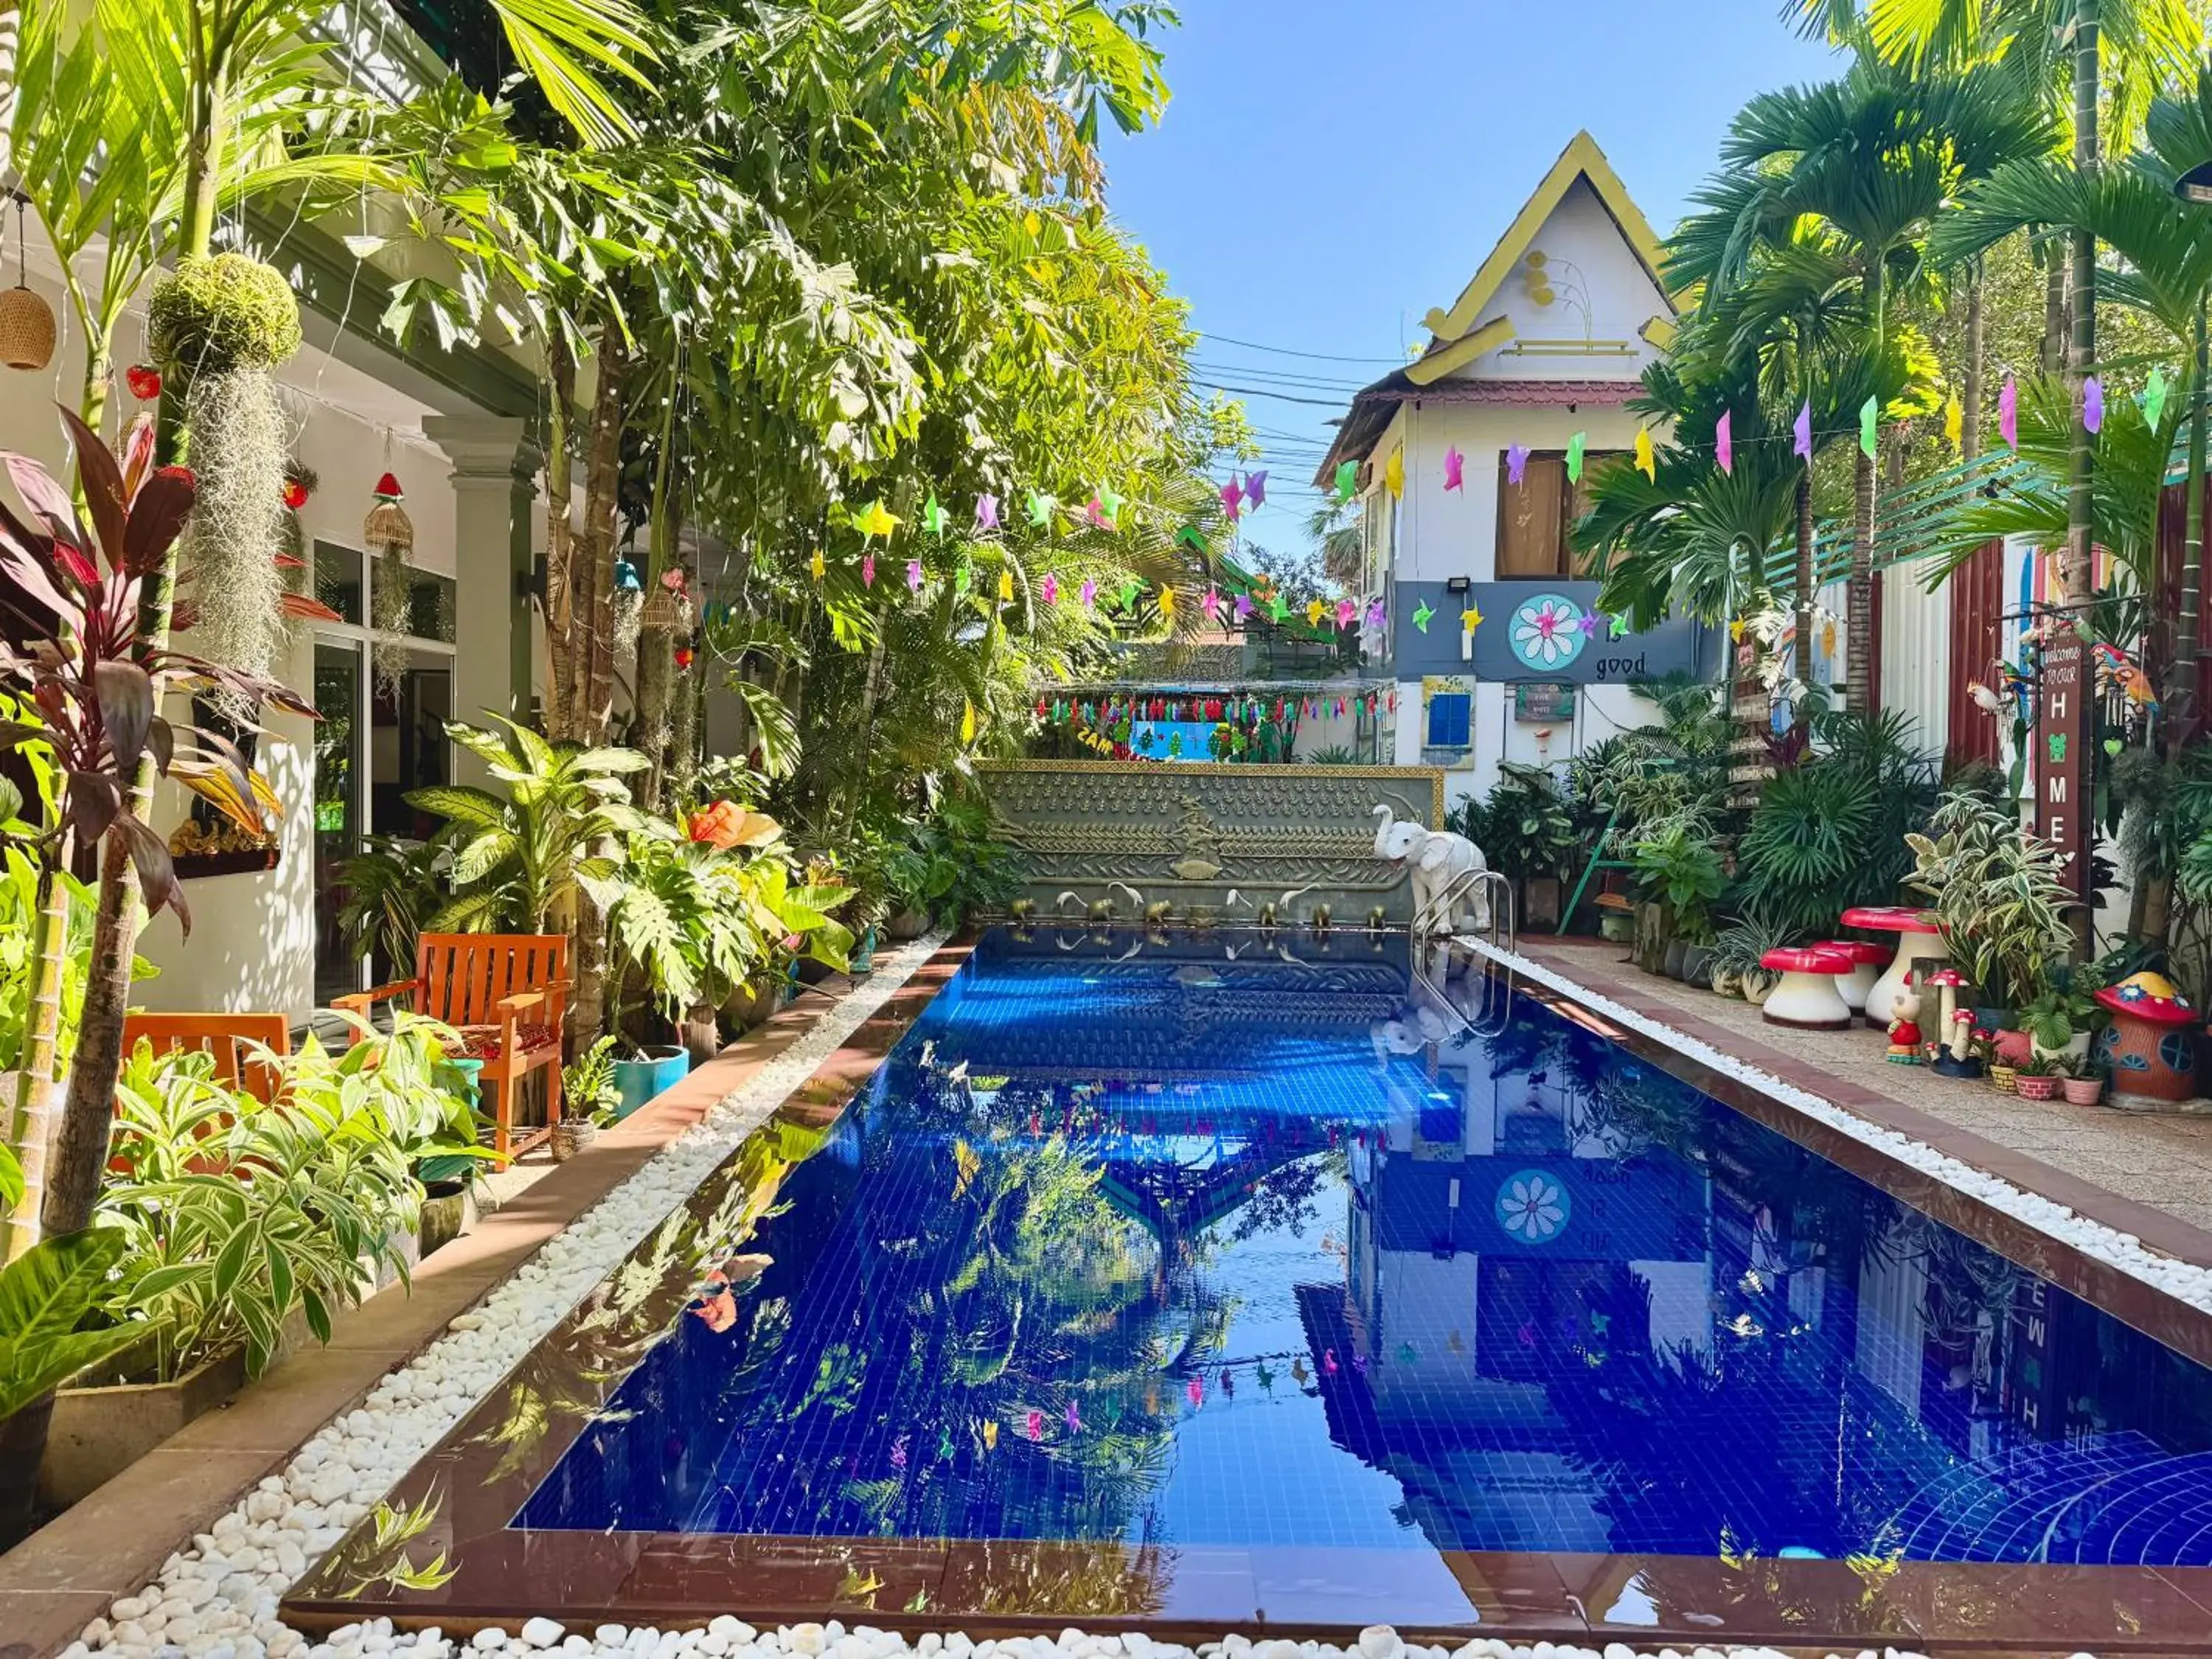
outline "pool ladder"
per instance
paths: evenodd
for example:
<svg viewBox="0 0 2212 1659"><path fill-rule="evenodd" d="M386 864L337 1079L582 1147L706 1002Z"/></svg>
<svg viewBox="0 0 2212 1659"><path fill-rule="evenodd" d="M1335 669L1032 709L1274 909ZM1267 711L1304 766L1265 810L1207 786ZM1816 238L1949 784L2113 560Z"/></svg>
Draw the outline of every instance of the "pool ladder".
<svg viewBox="0 0 2212 1659"><path fill-rule="evenodd" d="M1462 872L1414 915L1411 927L1411 972L1435 1009L1448 1015L1459 1027L1460 1037L1498 1035L1510 1023L1515 988L1511 959L1516 953L1517 933L1514 890L1510 880L1498 872L1485 869ZM1488 889L1491 902L1488 945L1508 959L1492 972L1490 964L1477 963L1484 986L1480 1006L1473 1017L1462 1012L1431 971L1427 947L1431 939L1442 941L1445 978L1449 980L1452 951L1463 948L1462 937L1452 931L1450 921L1462 902L1480 889Z"/></svg>

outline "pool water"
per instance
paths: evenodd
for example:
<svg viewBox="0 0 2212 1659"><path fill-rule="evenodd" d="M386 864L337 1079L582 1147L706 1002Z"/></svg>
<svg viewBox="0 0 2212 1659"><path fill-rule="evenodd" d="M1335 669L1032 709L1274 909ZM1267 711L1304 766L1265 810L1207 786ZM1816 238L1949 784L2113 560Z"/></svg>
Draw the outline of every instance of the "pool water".
<svg viewBox="0 0 2212 1659"><path fill-rule="evenodd" d="M1777 1555L2000 1562L2212 1564L2212 1373L1523 996L1487 1035L1463 1034L1443 1001L1480 1002L1465 981L1438 1000L1409 979L1403 945L1218 933L1143 942L990 933L831 1130L783 1181L769 1213L732 1227L724 1266L520 1509L516 1527L665 1533L1127 1541L1137 1544Z"/></svg>

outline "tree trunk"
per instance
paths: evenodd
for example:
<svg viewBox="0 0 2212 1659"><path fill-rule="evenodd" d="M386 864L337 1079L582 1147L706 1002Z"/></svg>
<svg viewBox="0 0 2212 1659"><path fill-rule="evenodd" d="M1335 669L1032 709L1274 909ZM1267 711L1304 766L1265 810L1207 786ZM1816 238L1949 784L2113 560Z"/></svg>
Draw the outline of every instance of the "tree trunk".
<svg viewBox="0 0 2212 1659"><path fill-rule="evenodd" d="M2168 742L2176 749L2188 743L2197 731L2203 714L2196 706L2201 631L2199 615L2202 586L2208 433L2207 375L2212 365L2205 301L2201 298L2195 325L2194 370L2191 403L2185 541L2176 620L2174 658L2167 674Z"/></svg>
<svg viewBox="0 0 2212 1659"><path fill-rule="evenodd" d="M50 1236L78 1231L91 1223L112 1138L116 1079L120 1069L139 897L124 836L112 832L103 838L92 951L69 1089L58 1133L50 1146L41 1216L43 1231Z"/></svg>
<svg viewBox="0 0 2212 1659"><path fill-rule="evenodd" d="M1981 259L1976 258L1969 268L1966 294L1966 360L1964 376L1960 443L1961 460L1968 465L1978 459L1981 451L1982 416L1986 353L1984 313L1984 272Z"/></svg>
<svg viewBox="0 0 2212 1659"><path fill-rule="evenodd" d="M58 1091L55 1073L70 901L69 890L52 866L41 862L39 906L30 942L27 981L30 994L8 1141L16 1151L25 1180L24 1196L12 1215L0 1219L0 1264L17 1258L39 1241L46 1168L55 1143Z"/></svg>
<svg viewBox="0 0 2212 1659"><path fill-rule="evenodd" d="M664 808L672 755L670 705L673 666L674 636L665 628L640 629L635 643L632 678L636 706L637 744L652 763L638 778L638 800L643 810L657 813ZM672 367L660 428L653 478L646 581L651 592L665 570L681 568L678 555L680 516L672 483L675 411L681 367Z"/></svg>
<svg viewBox="0 0 2212 1659"><path fill-rule="evenodd" d="M1796 665L1797 678L1810 690L1818 690L1824 701L1830 694L1828 687L1814 687L1814 616L1817 589L1815 566L1811 468L1808 461L1796 486Z"/></svg>
<svg viewBox="0 0 2212 1659"><path fill-rule="evenodd" d="M547 736L557 742L570 738L569 714L577 700L574 689L580 672L577 649L575 544L571 512L573 465L569 449L569 416L574 405L575 362L564 332L557 327L550 331L547 346L551 392L549 406L547 563L545 604L550 683L543 717Z"/></svg>
<svg viewBox="0 0 2212 1659"><path fill-rule="evenodd" d="M2048 246L2045 282L2045 311L2041 356L2042 366L2046 374L2054 377L2063 372L2065 364L2068 324L2068 262L2055 240Z"/></svg>
<svg viewBox="0 0 2212 1659"><path fill-rule="evenodd" d="M1875 460L1861 445L1854 458L1854 532L1847 582L1846 707L1860 715L1875 712L1880 689L1872 684L1875 617L1873 571L1876 490ZM1885 335L1883 267L1877 253L1865 275L1864 293L1878 362Z"/></svg>
<svg viewBox="0 0 2212 1659"><path fill-rule="evenodd" d="M2100 165L2098 130L2100 0L2076 0L2073 82L2075 131L2074 161L2078 172L2094 179ZM2094 445L2085 425L2077 417L2072 423L2069 473L2069 516L2064 586L2070 594L2085 593L2090 571L2094 509ZM2067 369L2070 394L2078 401L2084 381L2095 367L2095 237L2083 229L2073 233L2069 297L2070 331Z"/></svg>

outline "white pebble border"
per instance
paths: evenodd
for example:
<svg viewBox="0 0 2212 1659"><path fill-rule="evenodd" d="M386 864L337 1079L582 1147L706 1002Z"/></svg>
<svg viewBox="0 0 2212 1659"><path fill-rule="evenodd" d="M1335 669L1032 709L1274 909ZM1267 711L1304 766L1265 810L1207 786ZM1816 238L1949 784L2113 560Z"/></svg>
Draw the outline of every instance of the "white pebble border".
<svg viewBox="0 0 2212 1659"><path fill-rule="evenodd" d="M1942 1182L2199 1310L2212 1312L2212 1270L2143 1247L2136 1237L2083 1216L2045 1196L2019 1188L1893 1130L1878 1125L1657 1020L1638 1012L1525 956L1504 951L1480 939L1462 937L1458 941L1508 969L1555 990L1616 1023L1658 1041Z"/></svg>
<svg viewBox="0 0 2212 1659"><path fill-rule="evenodd" d="M456 1639L434 1628L399 1632L383 1617L345 1626L314 1643L277 1620L279 1598L410 1468L472 1409L644 1237L718 1168L761 1119L831 1054L943 942L938 934L878 957L875 975L827 1012L815 1029L544 1247L477 1310L454 1317L446 1335L374 1389L362 1405L318 1431L287 1465L165 1563L157 1580L91 1622L60 1659L111 1653L130 1659L356 1659L404 1653L422 1659L559 1653L569 1659L1638 1659L1639 1650L1616 1641L1601 1649L1485 1638L1454 1649L1406 1644L1389 1626L1369 1627L1352 1648L1233 1635L1194 1649L1130 1634L972 1640L963 1632L906 1636L830 1621L759 1631L727 1614L682 1632L601 1623L586 1636L544 1616ZM1800 1105L1940 1173L1970 1171L1705 1049L1699 1055ZM1486 952L1639 1029L1662 1030L1524 959ZM1784 1659L1771 1648L1659 1649L1659 1659ZM1919 1659L1919 1656L1885 1648L1878 1659Z"/></svg>

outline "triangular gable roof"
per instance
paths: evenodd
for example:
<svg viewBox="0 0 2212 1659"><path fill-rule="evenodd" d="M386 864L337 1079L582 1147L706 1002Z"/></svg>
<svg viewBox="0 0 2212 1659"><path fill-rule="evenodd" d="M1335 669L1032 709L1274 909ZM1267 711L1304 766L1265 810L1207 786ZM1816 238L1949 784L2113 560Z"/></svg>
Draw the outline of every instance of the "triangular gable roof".
<svg viewBox="0 0 2212 1659"><path fill-rule="evenodd" d="M1433 308L1423 320L1435 338L1429 352L1406 372L1419 383L1449 370L1431 367L1431 359L1450 351L1475 329L1483 310L1491 304L1509 276L1528 252L1543 227L1577 180L1587 182L1673 313L1675 304L1662 274L1663 257L1659 240L1588 130L1573 137L1449 312Z"/></svg>

